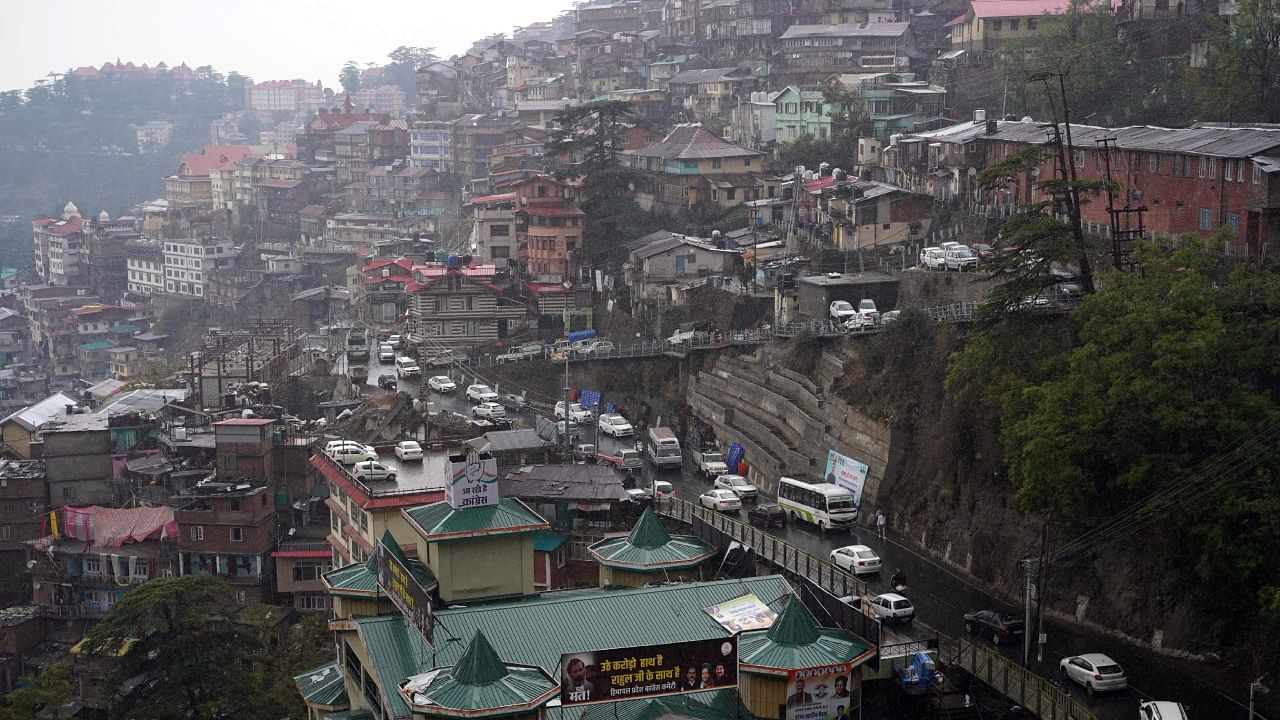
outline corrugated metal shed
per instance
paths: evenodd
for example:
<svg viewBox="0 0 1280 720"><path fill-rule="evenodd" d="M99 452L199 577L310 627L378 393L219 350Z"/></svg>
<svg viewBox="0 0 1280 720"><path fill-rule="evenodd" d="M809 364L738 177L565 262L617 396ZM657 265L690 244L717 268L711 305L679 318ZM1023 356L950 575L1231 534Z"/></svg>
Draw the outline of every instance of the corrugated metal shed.
<svg viewBox="0 0 1280 720"><path fill-rule="evenodd" d="M303 700L308 703L331 707L346 705L348 701L344 685L342 673L337 662L331 662L308 671L294 677L294 681Z"/></svg>
<svg viewBox="0 0 1280 720"><path fill-rule="evenodd" d="M1280 129L1203 127L1173 129L1150 126L1134 126L1111 128L1074 124L1070 127L1073 145L1080 149L1094 149L1098 140L1113 137L1119 150L1183 154L1233 158L1250 156L1280 147ZM915 137L954 143L962 143L977 139L982 139L1030 144L1046 142L1050 131L1041 122L996 121L996 133L987 134L985 123L963 123L931 132L917 133Z"/></svg>

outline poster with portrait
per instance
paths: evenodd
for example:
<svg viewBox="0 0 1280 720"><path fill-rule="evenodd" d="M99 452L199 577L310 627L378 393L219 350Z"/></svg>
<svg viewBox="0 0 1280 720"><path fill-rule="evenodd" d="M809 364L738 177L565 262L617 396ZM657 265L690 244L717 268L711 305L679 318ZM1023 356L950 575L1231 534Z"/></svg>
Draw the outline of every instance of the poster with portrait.
<svg viewBox="0 0 1280 720"><path fill-rule="evenodd" d="M855 717L860 698L856 681L851 674L851 667L847 662L825 666L789 671L786 702L786 720L848 720Z"/></svg>
<svg viewBox="0 0 1280 720"><path fill-rule="evenodd" d="M563 706L698 692L737 686L738 670L737 637L725 637L715 639L663 645L580 652L563 654L559 664L561 689L561 702Z"/></svg>
<svg viewBox="0 0 1280 720"><path fill-rule="evenodd" d="M707 613L727 630L734 633L745 631L769 629L777 615L755 595L750 593L703 609Z"/></svg>
<svg viewBox="0 0 1280 720"><path fill-rule="evenodd" d="M865 486L869 468L866 464L830 449L825 469L824 481L846 489L853 495L855 505L860 507L862 493Z"/></svg>

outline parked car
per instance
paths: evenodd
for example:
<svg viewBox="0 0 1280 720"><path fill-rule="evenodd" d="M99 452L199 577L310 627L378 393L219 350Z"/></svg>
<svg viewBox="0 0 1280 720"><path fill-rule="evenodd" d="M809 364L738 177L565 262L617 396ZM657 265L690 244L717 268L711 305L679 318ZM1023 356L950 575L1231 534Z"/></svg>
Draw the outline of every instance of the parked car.
<svg viewBox="0 0 1280 720"><path fill-rule="evenodd" d="M574 447L572 455L575 460L579 460L590 461L595 459L597 455L597 447L593 444L579 444Z"/></svg>
<svg viewBox="0 0 1280 720"><path fill-rule="evenodd" d="M388 338L388 342L394 349L398 350L403 349L405 344L403 335L398 334L391 334Z"/></svg>
<svg viewBox="0 0 1280 720"><path fill-rule="evenodd" d="M499 396L490 386L482 384L473 384L468 386L465 392L467 399L475 403L496 402L499 400Z"/></svg>
<svg viewBox="0 0 1280 720"><path fill-rule="evenodd" d="M898 321L900 314L899 310L886 311L881 316L881 325L888 325Z"/></svg>
<svg viewBox="0 0 1280 720"><path fill-rule="evenodd" d="M709 479L711 479L727 473L727 465L725 464L723 454L718 451L705 451L697 454L697 462L700 472Z"/></svg>
<svg viewBox="0 0 1280 720"><path fill-rule="evenodd" d="M843 325L844 330L852 332L862 331L874 329L877 325L877 317L871 317L860 314L855 314L846 321Z"/></svg>
<svg viewBox="0 0 1280 720"><path fill-rule="evenodd" d="M674 486L670 482L662 480L655 480L652 485L651 490L655 500L660 501L675 496Z"/></svg>
<svg viewBox="0 0 1280 720"><path fill-rule="evenodd" d="M857 314L857 310L852 304L847 301L842 300L832 301L829 307L829 314L830 318L838 323L843 323Z"/></svg>
<svg viewBox="0 0 1280 720"><path fill-rule="evenodd" d="M699 503L705 508L717 510L723 512L736 512L740 510L742 505L740 499L731 491L720 489L711 489L699 496Z"/></svg>
<svg viewBox="0 0 1280 720"><path fill-rule="evenodd" d="M581 433L579 424L571 420L565 420L561 419L556 424L556 433L558 438L563 438L567 432L571 440L579 437ZM566 429L567 422L567 431Z"/></svg>
<svg viewBox="0 0 1280 720"><path fill-rule="evenodd" d="M873 325L878 325L880 321L880 314L873 299L860 299L857 311L858 315L862 317L864 322Z"/></svg>
<svg viewBox="0 0 1280 720"><path fill-rule="evenodd" d="M423 460L423 450L418 442L410 440L411 441L402 441L396 444L394 452L396 456L402 461Z"/></svg>
<svg viewBox="0 0 1280 720"><path fill-rule="evenodd" d="M869 546L857 544L838 548L830 552L830 559L836 566L855 575L871 574L880 573L882 565L881 558Z"/></svg>
<svg viewBox="0 0 1280 720"><path fill-rule="evenodd" d="M933 270L937 271L945 269L945 255L943 249L936 247L931 247L921 251L920 266L927 270Z"/></svg>
<svg viewBox="0 0 1280 720"><path fill-rule="evenodd" d="M398 386L398 382L394 373L381 373L377 380L378 387L385 390L396 390Z"/></svg>
<svg viewBox="0 0 1280 720"><path fill-rule="evenodd" d="M1010 615L990 610L968 612L964 616L964 625L966 632L990 638L994 644L999 645L1014 640L1016 636L1021 636L1024 631L1024 622Z"/></svg>
<svg viewBox="0 0 1280 720"><path fill-rule="evenodd" d="M971 246L971 248L974 254L978 259L980 263L995 256L996 252L995 248L992 245L984 243L976 243Z"/></svg>
<svg viewBox="0 0 1280 720"><path fill-rule="evenodd" d="M671 336L667 338L666 343L671 346L678 346L698 342L696 343L704 342L710 337L710 333L701 327L699 323L693 322L681 324Z"/></svg>
<svg viewBox="0 0 1280 720"><path fill-rule="evenodd" d="M913 605L909 599L898 593L885 593L873 597L869 604L877 618L888 622L909 623L913 622L915 609Z"/></svg>
<svg viewBox="0 0 1280 720"><path fill-rule="evenodd" d="M1180 703L1169 701L1145 701L1140 704L1139 720L1187 720L1188 716L1185 707Z"/></svg>
<svg viewBox="0 0 1280 720"><path fill-rule="evenodd" d="M495 361L499 364L503 364L515 362L519 362L523 360L532 359L533 356L524 354L517 349L496 356Z"/></svg>
<svg viewBox="0 0 1280 720"><path fill-rule="evenodd" d="M630 423L621 415L617 414L604 414L599 417L598 422L601 433L608 436L617 438L624 437L629 437L634 435L634 429Z"/></svg>
<svg viewBox="0 0 1280 720"><path fill-rule="evenodd" d="M397 478L394 469L388 467L377 461L370 460L356 463L352 468L351 473L356 479L364 481L393 481Z"/></svg>
<svg viewBox="0 0 1280 720"><path fill-rule="evenodd" d="M515 412L521 412L528 409L530 405L529 401L522 395L518 395L513 393L503 393L499 401L507 408Z"/></svg>
<svg viewBox="0 0 1280 720"><path fill-rule="evenodd" d="M1059 666L1060 671L1066 678L1084 686L1089 695L1093 695L1097 692L1123 689L1127 687L1127 678L1121 666L1106 655L1098 652L1063 658Z"/></svg>
<svg viewBox="0 0 1280 720"><path fill-rule="evenodd" d="M428 379L427 385L431 390L442 393L456 392L457 386L449 376L437 375Z"/></svg>
<svg viewBox="0 0 1280 720"><path fill-rule="evenodd" d="M747 516L751 525L763 528L786 526L786 512L776 504L769 503L758 505L750 509Z"/></svg>
<svg viewBox="0 0 1280 720"><path fill-rule="evenodd" d="M575 423L584 424L592 422L594 415L590 410L585 408L579 403L568 403L568 409L569 415ZM564 401L560 401L555 404L554 413L555 418L562 419L565 417L565 410L566 406Z"/></svg>
<svg viewBox="0 0 1280 720"><path fill-rule="evenodd" d="M360 443L351 441L331 443L326 447L325 452L336 461L345 465L370 460L376 460L378 456L376 450Z"/></svg>
<svg viewBox="0 0 1280 720"><path fill-rule="evenodd" d="M944 271L957 271L961 272L975 268L978 263L978 257L972 252L968 246L962 245L957 245L946 250L944 256Z"/></svg>
<svg viewBox="0 0 1280 720"><path fill-rule="evenodd" d="M715 479L714 483L714 487L729 490L735 493L743 502L755 502L758 497L758 489L748 481L743 476L735 474L722 474Z"/></svg>
<svg viewBox="0 0 1280 720"><path fill-rule="evenodd" d="M505 407L497 402L482 402L472 407L471 413L475 417L480 417L492 419L505 417L506 411Z"/></svg>

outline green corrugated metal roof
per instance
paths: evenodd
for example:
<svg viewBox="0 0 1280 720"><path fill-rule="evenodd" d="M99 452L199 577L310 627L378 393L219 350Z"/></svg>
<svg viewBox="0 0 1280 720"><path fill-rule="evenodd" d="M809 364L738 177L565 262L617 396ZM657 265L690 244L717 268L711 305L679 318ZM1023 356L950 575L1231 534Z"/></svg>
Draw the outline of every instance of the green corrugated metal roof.
<svg viewBox="0 0 1280 720"><path fill-rule="evenodd" d="M116 343L108 340L102 340L81 344L79 348L89 351L94 351L110 349L116 347Z"/></svg>
<svg viewBox="0 0 1280 720"><path fill-rule="evenodd" d="M853 661L870 649L870 645L851 633L842 630L819 627L813 616L799 599L792 597L769 629L742 633L739 640L739 658L741 664L780 671Z"/></svg>
<svg viewBox="0 0 1280 720"><path fill-rule="evenodd" d="M534 536L534 550L540 552L553 552L569 540L569 535L561 533L543 532L537 532Z"/></svg>
<svg viewBox="0 0 1280 720"><path fill-rule="evenodd" d="M626 539L632 545L645 548L655 548L660 547L670 542L671 537L657 517L651 506L646 506L641 516Z"/></svg>
<svg viewBox="0 0 1280 720"><path fill-rule="evenodd" d="M408 559L389 529L384 532L381 542L404 567L408 570L410 574L425 590L429 591L438 583L433 571L421 561ZM371 566L374 573L376 582L377 564L376 552L370 559Z"/></svg>
<svg viewBox="0 0 1280 720"><path fill-rule="evenodd" d="M325 713L321 715L322 720L374 720L372 713L366 710L348 710L346 711L340 711L329 713Z"/></svg>
<svg viewBox="0 0 1280 720"><path fill-rule="evenodd" d="M376 678L393 716L397 718L409 717L411 713L407 704L397 691L399 684L431 664L431 650L421 636L407 626L403 616L397 614L356 620L357 630L370 658Z"/></svg>
<svg viewBox="0 0 1280 720"><path fill-rule="evenodd" d="M293 677L303 701L314 704L332 707L346 705L348 701L345 690L342 673L336 660Z"/></svg>
<svg viewBox="0 0 1280 720"><path fill-rule="evenodd" d="M481 632L477 632L456 666L413 678L407 689L411 691L415 706L429 706L436 709L448 709L473 712L491 710L498 714L523 712L550 699L557 684L551 676L538 668L523 666L510 666L503 663Z"/></svg>
<svg viewBox="0 0 1280 720"><path fill-rule="evenodd" d="M428 540L442 539L447 540L451 536L462 537L507 534L549 529L549 524L521 502L512 498L502 498L498 504L476 508L454 509L445 502L439 502L413 508L404 511L421 530Z"/></svg>
<svg viewBox="0 0 1280 720"><path fill-rule="evenodd" d="M621 568L637 572L650 572L655 573L694 566L715 555L717 549L692 536L670 535L664 545L651 547L634 545L629 537L603 540L589 547L589 552L603 565Z"/></svg>
<svg viewBox="0 0 1280 720"><path fill-rule="evenodd" d="M364 596L378 592L377 579L376 553L363 563L357 563L330 571L322 576L324 584L329 592L340 595L347 594L354 594Z"/></svg>

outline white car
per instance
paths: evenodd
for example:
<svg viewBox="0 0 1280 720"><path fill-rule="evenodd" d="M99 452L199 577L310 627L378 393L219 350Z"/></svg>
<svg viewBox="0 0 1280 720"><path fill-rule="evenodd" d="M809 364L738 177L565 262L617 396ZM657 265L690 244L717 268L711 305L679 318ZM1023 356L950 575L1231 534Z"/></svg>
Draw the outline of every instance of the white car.
<svg viewBox="0 0 1280 720"><path fill-rule="evenodd" d="M1140 704L1139 720L1187 720L1186 708L1180 703L1169 701L1145 701Z"/></svg>
<svg viewBox="0 0 1280 720"><path fill-rule="evenodd" d="M325 453L339 463L345 465L370 460L376 460L378 456L376 450L366 445L351 441L331 443L326 447Z"/></svg>
<svg viewBox="0 0 1280 720"><path fill-rule="evenodd" d="M415 441L400 441L395 447L394 453L401 461L418 460L423 460L423 451L419 443Z"/></svg>
<svg viewBox="0 0 1280 720"><path fill-rule="evenodd" d="M634 429L630 423L621 415L615 414L605 414L600 416L598 422L601 433L605 435L617 438L622 437L629 437L634 435Z"/></svg>
<svg viewBox="0 0 1280 720"><path fill-rule="evenodd" d="M865 545L851 545L839 548L830 553L830 559L836 566L855 575L874 574L881 571L882 563L881 558L869 547Z"/></svg>
<svg viewBox="0 0 1280 720"><path fill-rule="evenodd" d="M840 300L832 302L829 307L829 314L830 318L838 323L843 323L854 316L858 314L857 309L852 306L848 301Z"/></svg>
<svg viewBox="0 0 1280 720"><path fill-rule="evenodd" d="M569 403L568 406L569 415L574 422L581 424L590 423L594 418L592 412L584 407L579 403ZM556 403L554 410L554 415L556 419L563 419L565 416L565 404L563 400Z"/></svg>
<svg viewBox="0 0 1280 720"><path fill-rule="evenodd" d="M396 349L401 349L404 345L404 339L402 335L396 334L391 334L386 342Z"/></svg>
<svg viewBox="0 0 1280 720"><path fill-rule="evenodd" d="M933 248L927 248L921 252L921 258L920 265L927 270L945 270L945 253L943 249L935 247Z"/></svg>
<svg viewBox="0 0 1280 720"><path fill-rule="evenodd" d="M699 503L705 508L717 510L723 512L738 512L741 508L741 501L736 494L728 490L713 488L699 496Z"/></svg>
<svg viewBox="0 0 1280 720"><path fill-rule="evenodd" d="M384 465L379 462L371 460L357 463L352 468L351 473L356 479L366 481L377 481L381 480L392 481L396 480L396 475L395 470Z"/></svg>
<svg viewBox="0 0 1280 720"><path fill-rule="evenodd" d="M1091 696L1097 692L1123 689L1127 687L1127 678L1121 666L1105 654L1097 653L1091 653L1064 658L1060 663L1059 670L1067 678L1083 686Z"/></svg>
<svg viewBox="0 0 1280 720"><path fill-rule="evenodd" d="M490 386L482 384L474 384L467 387L466 392L466 396L468 400L478 403L483 403L496 402L500 399L498 395Z"/></svg>
<svg viewBox="0 0 1280 720"><path fill-rule="evenodd" d="M421 375L421 370L416 360L403 356L396 358L396 370L400 377L417 377Z"/></svg>
<svg viewBox="0 0 1280 720"><path fill-rule="evenodd" d="M428 379L427 385L431 390L442 393L446 393L456 391L457 385L448 376L438 375Z"/></svg>
<svg viewBox="0 0 1280 720"><path fill-rule="evenodd" d="M976 268L978 263L978 258L967 245L958 245L947 249L944 253L944 271L963 271Z"/></svg>
<svg viewBox="0 0 1280 720"><path fill-rule="evenodd" d="M758 497L758 489L748 481L743 476L735 474L723 474L716 478L714 483L714 487L731 491L743 501L750 501L754 502Z"/></svg>
<svg viewBox="0 0 1280 720"><path fill-rule="evenodd" d="M395 349L390 345L384 344L379 346L378 354L379 362L386 364L394 363L396 356Z"/></svg>
<svg viewBox="0 0 1280 720"><path fill-rule="evenodd" d="M898 593L884 593L871 598L869 604L875 616L882 620L901 623L910 623L914 618L914 607L910 600Z"/></svg>
<svg viewBox="0 0 1280 720"><path fill-rule="evenodd" d="M728 469L722 453L713 450L702 452L697 455L697 461L700 471L709 479L718 477L727 473Z"/></svg>
<svg viewBox="0 0 1280 720"><path fill-rule="evenodd" d="M609 354L614 352L616 348L612 341L604 340L596 340L584 350L580 351L584 354Z"/></svg>
<svg viewBox="0 0 1280 720"><path fill-rule="evenodd" d="M483 402L471 408L473 417L482 417L491 419L498 418L504 418L506 415L506 410L504 406L496 402Z"/></svg>

